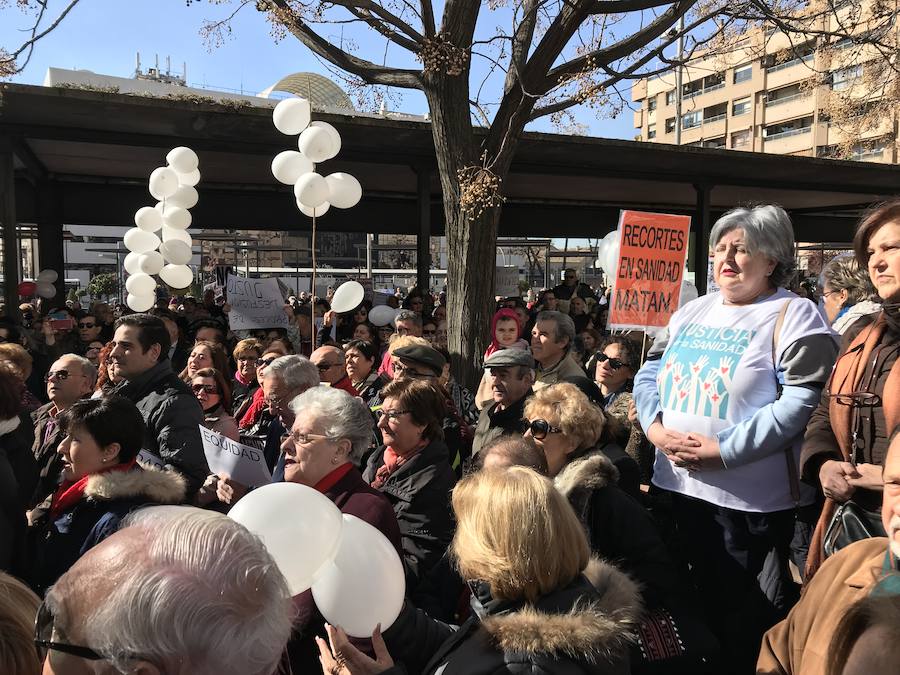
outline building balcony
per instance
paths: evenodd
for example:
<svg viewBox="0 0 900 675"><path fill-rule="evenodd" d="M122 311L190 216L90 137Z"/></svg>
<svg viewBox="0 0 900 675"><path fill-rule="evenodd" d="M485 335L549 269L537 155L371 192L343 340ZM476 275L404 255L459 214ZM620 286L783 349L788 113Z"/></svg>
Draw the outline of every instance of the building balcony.
<svg viewBox="0 0 900 675"><path fill-rule="evenodd" d="M813 114L815 107L815 98L805 94L803 95L791 96L771 102L766 102L764 109L764 114L765 124L770 124L803 116Z"/></svg>
<svg viewBox="0 0 900 675"><path fill-rule="evenodd" d="M810 77L815 57L813 54L803 58L798 58L766 69L765 87L769 90L777 89L787 85L801 81Z"/></svg>
<svg viewBox="0 0 900 675"><path fill-rule="evenodd" d="M801 127L765 137L763 140L763 152L773 154L789 154L803 151L812 147L812 140L811 127Z"/></svg>

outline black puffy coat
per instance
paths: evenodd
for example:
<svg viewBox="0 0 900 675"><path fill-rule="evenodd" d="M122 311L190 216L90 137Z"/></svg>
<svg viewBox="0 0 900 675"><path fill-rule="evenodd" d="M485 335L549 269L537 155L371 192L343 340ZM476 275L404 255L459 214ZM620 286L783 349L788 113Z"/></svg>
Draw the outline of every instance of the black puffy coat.
<svg viewBox="0 0 900 675"><path fill-rule="evenodd" d="M449 453L446 445L440 440L434 440L391 474L380 489L391 502L400 528L404 562L408 588L415 588L419 579L440 559L452 539L454 528L452 513L450 506L450 493L456 482L456 477L449 463ZM363 474L364 481L371 484L375 478L377 470L385 463L383 458L385 446L380 446L369 458Z"/></svg>
<svg viewBox="0 0 900 675"><path fill-rule="evenodd" d="M431 675L525 675L629 675L629 649L634 640L633 631L641 611L638 588L628 577L607 563L593 559L584 574L565 587L540 598L535 603L494 601L483 584L474 586L478 599L473 601L473 614L459 629L431 619L421 611L407 605L396 622L384 635L389 650L397 665L382 675L416 674Z"/></svg>
<svg viewBox="0 0 900 675"><path fill-rule="evenodd" d="M130 399L141 412L146 425L145 436L142 449L157 459L159 464L176 469L186 478L188 486L188 497L193 496L202 485L210 473L203 448L199 427L205 423L201 406L188 387L172 370L170 363L166 358L136 378L120 383L112 392Z"/></svg>
<svg viewBox="0 0 900 675"><path fill-rule="evenodd" d="M37 467L31 452L32 432L27 413L19 416L0 421L0 570L15 571L18 566L18 558L24 545L26 523L25 514L37 475Z"/></svg>

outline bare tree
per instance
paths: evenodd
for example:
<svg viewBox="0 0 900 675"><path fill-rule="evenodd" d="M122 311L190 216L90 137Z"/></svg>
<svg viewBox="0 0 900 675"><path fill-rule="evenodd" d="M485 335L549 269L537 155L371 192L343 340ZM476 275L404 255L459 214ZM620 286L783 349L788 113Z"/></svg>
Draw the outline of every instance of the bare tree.
<svg viewBox="0 0 900 675"><path fill-rule="evenodd" d="M52 0L0 0L0 10L8 9L14 4L26 15L30 17L30 27L25 31L28 36L21 44L13 47L11 51L0 47L0 79L9 78L23 71L30 60L36 43L53 31L81 0L69 0L62 9L54 15L50 7Z"/></svg>

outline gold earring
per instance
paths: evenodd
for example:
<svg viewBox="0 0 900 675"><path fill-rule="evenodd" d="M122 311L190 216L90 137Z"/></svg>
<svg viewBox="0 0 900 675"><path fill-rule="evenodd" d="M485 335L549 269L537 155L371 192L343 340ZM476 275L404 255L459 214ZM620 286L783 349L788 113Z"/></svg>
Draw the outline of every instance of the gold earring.
<svg viewBox="0 0 900 675"><path fill-rule="evenodd" d="M337 456L334 456L332 459L332 464L335 464L335 466L338 462L339 461Z"/></svg>

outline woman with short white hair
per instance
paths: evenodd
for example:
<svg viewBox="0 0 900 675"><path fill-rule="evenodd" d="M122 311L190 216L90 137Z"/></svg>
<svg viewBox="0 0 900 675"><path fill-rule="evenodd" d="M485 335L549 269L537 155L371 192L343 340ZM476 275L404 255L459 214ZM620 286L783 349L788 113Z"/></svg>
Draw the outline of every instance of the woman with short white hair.
<svg viewBox="0 0 900 675"><path fill-rule="evenodd" d="M797 595L788 567L796 507L813 504L814 492L797 481L800 441L835 359L837 348L832 332L815 305L782 288L794 273L794 240L791 222L784 210L774 204L732 209L716 222L710 236L714 276L721 291L704 295L677 310L636 376L633 391L642 427L657 450L651 482L669 494L683 554L690 567L699 600L730 657L734 673L752 673L763 632L786 615Z"/></svg>
<svg viewBox="0 0 900 675"><path fill-rule="evenodd" d="M880 303L873 302L871 298L877 295L876 290L869 277L868 270L860 266L853 255L835 257L824 266L822 273L822 297L827 318L831 322L833 330L842 335L851 325L864 316L875 314L881 309Z"/></svg>
<svg viewBox="0 0 900 675"><path fill-rule="evenodd" d="M372 436L372 418L369 409L361 400L335 388L315 386L296 397L289 404L296 417L282 448L284 459L284 481L308 486L324 494L344 513L355 516L377 528L400 552L401 535L393 507L385 495L365 482L356 467L369 446ZM317 609L311 591L306 591L295 598L298 615L293 637L288 647L293 673L311 673L318 671L318 651L313 637L324 632L324 619Z"/></svg>

